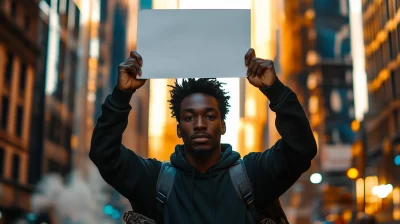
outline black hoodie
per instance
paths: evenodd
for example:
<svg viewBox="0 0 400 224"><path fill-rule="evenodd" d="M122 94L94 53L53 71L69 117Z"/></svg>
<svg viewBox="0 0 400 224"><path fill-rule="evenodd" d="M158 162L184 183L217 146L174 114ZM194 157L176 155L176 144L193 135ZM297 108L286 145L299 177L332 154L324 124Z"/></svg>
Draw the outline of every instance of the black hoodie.
<svg viewBox="0 0 400 224"><path fill-rule="evenodd" d="M102 113L98 120L93 133L89 156L99 170L103 178L120 193L130 200L132 204L136 204L145 209L145 215L156 220L157 223L174 224L235 223L246 224L246 209L244 204L237 195L230 179L228 169L241 155L232 149L229 144L222 144L221 159L205 173L201 173L196 170L187 162L181 145L176 146L175 151L171 156L171 163L178 169L174 185L164 210L164 214L156 214L156 184L162 162L155 159L144 159L121 144L122 135L127 125L129 112L132 108L129 104L132 93L123 92L115 88L112 94L107 97L102 107ZM276 114L276 127L282 138L271 148L262 152L253 152L243 157L247 171L254 190L256 208L260 209L272 202L280 196L296 182L302 173L309 169L311 162L317 151L316 143L307 118L294 92L293 92L278 80L272 87L259 89L270 99L270 107Z"/></svg>

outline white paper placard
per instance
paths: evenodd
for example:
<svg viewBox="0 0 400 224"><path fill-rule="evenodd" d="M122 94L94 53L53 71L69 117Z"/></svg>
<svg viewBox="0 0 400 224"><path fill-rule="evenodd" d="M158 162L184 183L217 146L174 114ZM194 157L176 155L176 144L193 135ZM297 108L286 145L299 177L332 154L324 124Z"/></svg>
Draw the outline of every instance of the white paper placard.
<svg viewBox="0 0 400 224"><path fill-rule="evenodd" d="M234 77L245 77L247 68L245 66L244 57L250 46L250 34L251 30L250 9L185 9L173 10L169 9L167 10L139 10L138 15L137 52L143 57L142 78L211 78Z"/></svg>

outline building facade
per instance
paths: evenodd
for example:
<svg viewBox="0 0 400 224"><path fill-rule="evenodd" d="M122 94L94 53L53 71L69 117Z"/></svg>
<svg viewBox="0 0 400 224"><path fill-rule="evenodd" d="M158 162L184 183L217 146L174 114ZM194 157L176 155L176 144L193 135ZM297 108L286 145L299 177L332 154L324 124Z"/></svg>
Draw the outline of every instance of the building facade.
<svg viewBox="0 0 400 224"><path fill-rule="evenodd" d="M308 101L308 107L311 117L312 124L318 132L320 146L319 151L318 165L323 178L324 187L320 191L322 195L320 199L322 204L319 213L328 220L335 220L342 219L349 221L355 218L356 214L352 206L352 182L346 175L347 170L351 167L351 153L355 135L350 125L355 118L353 83L353 74L351 52L349 9L349 1L335 0L337 1L314 1L313 6L315 12L314 23L315 38L313 40L313 48L309 52L308 59L309 73L307 82L310 93ZM312 53L316 55L316 61L312 61Z"/></svg>
<svg viewBox="0 0 400 224"><path fill-rule="evenodd" d="M350 52L349 14L347 1L319 1L306 0L302 1L282 1L278 4L280 24L278 30L278 51L276 60L277 70L282 80L295 91L306 112L318 146L318 153L310 168L291 189L282 196L282 202L285 207L289 217L293 223L309 223L315 220L328 219L334 220L343 208L348 206L351 189L351 183L345 174L350 165L352 137L354 134L350 127L354 114ZM322 176L322 181L314 184L310 183L310 176L314 173ZM347 211L347 218L351 217L351 210ZM336 159L337 155L344 156Z"/></svg>
<svg viewBox="0 0 400 224"><path fill-rule="evenodd" d="M358 139L354 145L354 152L353 164L360 170L361 176L357 181L361 184L357 191L363 193L363 186L365 190L365 197L361 194L358 201L358 207L367 213L376 215L381 223L397 223L400 219L400 162L396 162L395 158L400 154L399 139L399 130L400 124L399 113L400 109L399 100L400 94L399 90L400 86L399 53L400 30L399 17L400 2L391 0L387 1L362 0L362 15L364 31L365 69L367 74L369 109L361 122ZM382 185L389 186L387 193L378 192L373 188Z"/></svg>
<svg viewBox="0 0 400 224"><path fill-rule="evenodd" d="M43 62L40 66L42 72L41 77L46 82L41 83L37 80L37 87L35 92L37 99L36 103L39 107L35 115L37 119L33 126L41 131L35 132L32 136L32 158L36 158L31 163L31 173L30 177L33 184L40 180L43 175L54 172L64 175L70 171L71 167L71 146L72 120L74 108L75 92L75 82L77 74L78 58L78 43L80 32L80 10L74 1L64 0L49 0L40 2L42 29L43 34L42 43L44 48L43 57Z"/></svg>
<svg viewBox="0 0 400 224"><path fill-rule="evenodd" d="M0 2L1 31L0 38L0 90L1 96L0 101L1 113L0 117L1 121L0 136L0 186L2 193L0 193L0 208L2 215L0 222L5 223L17 217L20 213L29 209L29 196L32 189L28 180L30 125L32 118L31 114L32 108L32 102L33 88L37 65L36 56L41 52L36 40L39 18L38 1L29 1L25 2L8 0Z"/></svg>
<svg viewBox="0 0 400 224"><path fill-rule="evenodd" d="M0 215L0 223L9 223L19 215L25 211L29 210L30 194L32 190L28 177L29 171L29 163L31 122L34 118L32 117L33 97L33 89L37 66L36 56L40 54L41 50L37 42L39 19L39 14L38 1L25 1L5 0L0 2L0 115Z"/></svg>
<svg viewBox="0 0 400 224"><path fill-rule="evenodd" d="M0 1L1 32L0 53L0 87L1 93L0 104L1 110L0 169L1 194L0 203L0 222L10 223L31 210L31 194L34 186L45 173L55 172L65 174L71 169L71 149L70 144L73 104L74 82L76 74L76 65L78 61L78 56L76 43L79 36L79 10L74 1L66 0L17 1L13 0Z"/></svg>

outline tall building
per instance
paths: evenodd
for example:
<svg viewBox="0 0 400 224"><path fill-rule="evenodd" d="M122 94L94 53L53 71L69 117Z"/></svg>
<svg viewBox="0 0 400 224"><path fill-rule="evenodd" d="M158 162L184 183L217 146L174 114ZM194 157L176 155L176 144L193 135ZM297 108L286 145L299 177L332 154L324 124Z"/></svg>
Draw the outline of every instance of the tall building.
<svg viewBox="0 0 400 224"><path fill-rule="evenodd" d="M1 45L0 88L2 92L0 102L1 111L0 168L1 194L0 222L11 223L14 218L21 218L22 214L31 210L30 197L34 186L45 173L55 172L65 174L71 169L71 148L70 143L75 81L78 60L77 43L79 36L79 22L80 12L74 1L66 0L17 1L12 0L1 1L1 35Z"/></svg>
<svg viewBox="0 0 400 224"><path fill-rule="evenodd" d="M46 1L42 0L40 3L42 28L41 32L43 32L42 43L44 51L42 56L44 63L39 65L42 73L40 77L42 82L37 79L35 93L36 104L35 115L36 119L33 121L32 130L36 130L32 136L31 153L32 159L30 165L30 180L32 184L37 183L44 174L55 172L64 175L70 171L71 167L71 144L72 120L74 108L74 101L75 83L77 72L77 65L79 57L77 51L80 32L80 10L74 1L64 0L52 0Z"/></svg>
<svg viewBox="0 0 400 224"><path fill-rule="evenodd" d="M39 19L38 1L25 1L5 0L0 2L0 116L0 223L9 223L23 212L29 210L30 195L32 188L28 180L29 169L30 139L32 115L33 99L33 89L35 77L37 73L37 60L36 56L40 54L41 50L37 42Z"/></svg>
<svg viewBox="0 0 400 224"><path fill-rule="evenodd" d="M314 1L313 6L315 12L314 25L315 38L313 47L308 53L310 58L313 53L317 56L315 61L309 60L308 88L310 89L310 97L308 101L308 106L313 127L318 130L320 147L319 150L319 167L324 179L325 186L322 190L322 195L321 201L323 205L319 211L323 215L327 215L327 218L334 220L341 217L348 221L356 215L351 203L352 187L352 182L346 175L347 170L351 167L351 161L352 145L354 141L354 133L351 128L351 124L355 117L352 66L350 47L349 2L347 1L335 0L337 1ZM317 84L313 86L313 82Z"/></svg>
<svg viewBox="0 0 400 224"><path fill-rule="evenodd" d="M360 137L354 145L354 156L353 160L354 166L360 170L361 176L357 181L361 185L357 185L357 192L361 192L358 197L359 207L369 214L375 214L381 223L397 223L400 219L400 164L399 129L400 125L398 100L400 96L399 46L400 34L399 14L400 2L392 0L384 1L368 1L364 0L355 6L362 15L364 32L365 68L367 74L369 109L361 123L359 131ZM381 186L386 186L386 190L382 190ZM365 187L365 199L363 197Z"/></svg>
<svg viewBox="0 0 400 224"><path fill-rule="evenodd" d="M96 99L96 84L99 60L99 31L100 9L100 0L77 0L76 3L78 5L81 12L80 25L81 30L77 47L79 55L78 70L76 74L75 84L74 105L73 117L72 119L73 127L71 140L72 156L72 163L74 168L84 173L87 179L88 166L92 165L88 158L88 154L90 146L91 135L94 127L94 121L93 117L95 108L94 107L94 103Z"/></svg>
<svg viewBox="0 0 400 224"><path fill-rule="evenodd" d="M333 219L335 214L340 212L343 206L347 206L351 188L351 183L345 174L350 165L352 139L353 134L350 125L354 118L354 108L352 88L352 79L350 53L350 41L348 5L348 1L319 1L306 0L302 1L279 1L278 5L280 24L278 31L278 39L277 70L283 81L296 92L307 114L318 145L318 153L309 171L305 173L295 185L281 198L290 219L294 223L309 223L313 220L322 219L331 214L330 218ZM314 185L309 180L311 173L319 173L322 177L322 182ZM326 196L335 194L335 198Z"/></svg>

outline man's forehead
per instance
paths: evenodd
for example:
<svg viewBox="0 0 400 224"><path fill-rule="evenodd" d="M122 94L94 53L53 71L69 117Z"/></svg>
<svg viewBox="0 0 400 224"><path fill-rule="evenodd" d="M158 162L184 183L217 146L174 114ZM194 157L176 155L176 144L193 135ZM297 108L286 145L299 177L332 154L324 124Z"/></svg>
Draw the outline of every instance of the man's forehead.
<svg viewBox="0 0 400 224"><path fill-rule="evenodd" d="M183 110L194 109L192 110L197 109L208 110L213 109L217 110L218 108L218 103L215 97L205 94L200 93L196 93L196 94L189 95L188 97L184 98L181 104L181 109Z"/></svg>

